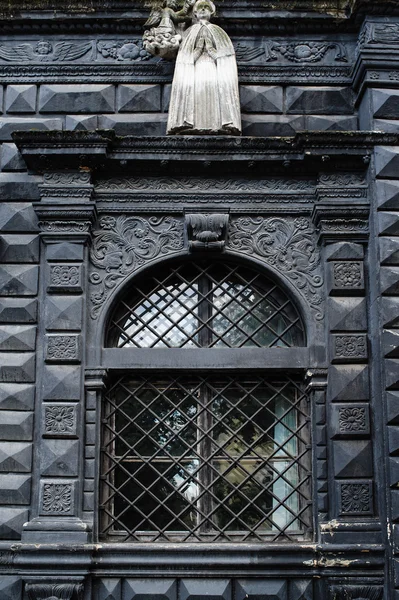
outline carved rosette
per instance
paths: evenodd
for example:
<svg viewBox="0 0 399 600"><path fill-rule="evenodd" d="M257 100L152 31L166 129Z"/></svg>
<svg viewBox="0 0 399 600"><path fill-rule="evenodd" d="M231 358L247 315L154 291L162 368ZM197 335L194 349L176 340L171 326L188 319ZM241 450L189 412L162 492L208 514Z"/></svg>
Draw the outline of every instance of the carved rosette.
<svg viewBox="0 0 399 600"><path fill-rule="evenodd" d="M99 222L99 229L94 231L90 258L91 262L90 284L91 318L96 319L105 301L112 290L128 276L141 266L163 255L170 255L181 250L184 244L183 225L182 221L169 217L152 217L148 218L120 216L116 218L112 216L102 216Z"/></svg>
<svg viewBox="0 0 399 600"><path fill-rule="evenodd" d="M232 250L251 255L255 255L275 269L278 273L288 278L305 298L310 306L314 311L318 320L322 319L324 315L320 290L323 284L322 272L320 266L320 254L316 242L314 229L309 220L303 217L297 218L280 218L276 217L266 218L261 217L255 218L246 217L233 220L229 228L227 247Z"/></svg>

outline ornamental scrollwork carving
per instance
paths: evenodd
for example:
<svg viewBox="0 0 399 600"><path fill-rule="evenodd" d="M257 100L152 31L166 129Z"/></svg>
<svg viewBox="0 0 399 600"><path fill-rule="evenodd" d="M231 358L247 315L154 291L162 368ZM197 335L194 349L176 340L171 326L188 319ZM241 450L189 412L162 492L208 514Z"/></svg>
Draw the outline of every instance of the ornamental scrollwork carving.
<svg viewBox="0 0 399 600"><path fill-rule="evenodd" d="M43 180L44 184L55 185L81 185L90 184L90 173L82 172L45 172L43 176Z"/></svg>
<svg viewBox="0 0 399 600"><path fill-rule="evenodd" d="M286 179L272 178L263 180L255 179L205 179L192 177L188 178L158 178L154 177L148 178L128 178L99 179L96 185L96 189L111 191L158 191L163 193L168 192L201 191L235 191L239 192L288 191L304 191L310 192L314 191L315 185L315 181L308 179Z"/></svg>
<svg viewBox="0 0 399 600"><path fill-rule="evenodd" d="M116 218L112 216L103 216L99 222L99 229L93 233L93 242L91 250L91 263L93 268L89 279L92 286L92 291L90 295L92 306L90 313L93 319L97 318L103 304L111 291L128 275L142 265L161 255L171 254L182 249L184 244L183 227L182 221L169 217L152 217L148 218L120 216Z"/></svg>
<svg viewBox="0 0 399 600"><path fill-rule="evenodd" d="M83 591L83 584L79 583L47 583L39 582L41 583L27 584L25 588L29 600L81 600Z"/></svg>
<svg viewBox="0 0 399 600"><path fill-rule="evenodd" d="M288 43L271 42L266 45L266 62L269 62L278 60L278 54L290 62L299 63L313 63L320 62L331 48L336 51L334 60L340 62L348 62L348 60L345 48L342 44L335 42L314 42L316 41L304 42L297 42Z"/></svg>
<svg viewBox="0 0 399 600"><path fill-rule="evenodd" d="M320 267L320 254L316 242L313 227L308 219L303 217L293 219L272 217L273 218L246 218L234 219L229 228L228 247L233 250L258 256L288 278L298 289L307 300L310 306L316 313L316 317L319 321L323 318L322 297L319 291L323 284L323 279Z"/></svg>

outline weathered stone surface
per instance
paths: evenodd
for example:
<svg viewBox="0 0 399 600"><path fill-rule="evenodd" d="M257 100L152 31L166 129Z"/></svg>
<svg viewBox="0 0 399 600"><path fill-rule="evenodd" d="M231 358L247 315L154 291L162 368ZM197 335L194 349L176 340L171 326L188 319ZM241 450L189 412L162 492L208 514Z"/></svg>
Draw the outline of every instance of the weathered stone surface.
<svg viewBox="0 0 399 600"><path fill-rule="evenodd" d="M399 358L399 331L393 329L391 330L383 329L382 341L384 356L390 358Z"/></svg>
<svg viewBox="0 0 399 600"><path fill-rule="evenodd" d="M352 114L354 109L353 104L354 97L351 88L342 88L316 87L304 86L302 87L288 87L286 90L286 99L287 113L296 114L304 114L341 115Z"/></svg>
<svg viewBox="0 0 399 600"><path fill-rule="evenodd" d="M372 127L370 127L371 130L379 132L392 133L397 133L398 127L398 121L396 120L378 119L374 119L372 123L373 123Z"/></svg>
<svg viewBox="0 0 399 600"><path fill-rule="evenodd" d="M373 115L375 118L386 119L399 119L399 90L391 89L372 89L372 105Z"/></svg>
<svg viewBox="0 0 399 600"><path fill-rule="evenodd" d="M153 136L166 136L166 131L167 115L159 113L136 113L138 114L99 116L99 129L111 129L115 131L116 135Z"/></svg>
<svg viewBox="0 0 399 600"><path fill-rule="evenodd" d="M20 539L23 524L29 519L29 511L25 509L0 507L0 539L7 540L11 540ZM9 600L15 600L18 596L13 595L19 588L16 586L11 595ZM5 583L7 585L7 578L0 578L0 587Z"/></svg>
<svg viewBox="0 0 399 600"><path fill-rule="evenodd" d="M198 579L182 579L180 583L180 596L181 600L199 600L205 596L210 600L231 600L232 594L231 581L227 579L208 579L204 580Z"/></svg>
<svg viewBox="0 0 399 600"><path fill-rule="evenodd" d="M241 109L243 113L264 113L281 114L283 111L283 88L278 86L246 85L241 85L240 89Z"/></svg>
<svg viewBox="0 0 399 600"><path fill-rule="evenodd" d="M7 441L32 441L33 414L29 412L9 412L3 411L0 421L0 440Z"/></svg>
<svg viewBox="0 0 399 600"><path fill-rule="evenodd" d="M37 218L31 203L26 203L24 202L16 204L12 203L2 203L0 205L0 230L3 232L20 231L28 233L33 231L37 231Z"/></svg>
<svg viewBox="0 0 399 600"><path fill-rule="evenodd" d="M364 257L364 247L360 244L345 242L339 242L337 243L330 244L326 247L325 254L326 260L330 261L337 260L362 260Z"/></svg>
<svg viewBox="0 0 399 600"><path fill-rule="evenodd" d="M98 128L98 119L97 115L89 115L91 116L83 115L66 115L65 130L78 131L86 131L84 130L92 131Z"/></svg>
<svg viewBox="0 0 399 600"><path fill-rule="evenodd" d="M0 442L0 472L30 472L32 465L32 451L33 447L31 443L17 442L11 442Z"/></svg>
<svg viewBox="0 0 399 600"><path fill-rule="evenodd" d="M74 84L73 86L60 84L54 84L50 85L41 85L39 95L39 112L44 113L69 113L73 114L88 113L115 112L115 89L113 85L103 84Z"/></svg>
<svg viewBox="0 0 399 600"><path fill-rule="evenodd" d="M15 144L11 143L3 143L1 147L1 161L0 166L2 171L21 171L26 170L26 165L24 161Z"/></svg>
<svg viewBox="0 0 399 600"><path fill-rule="evenodd" d="M40 243L38 235L5 234L0 236L0 262L21 263L37 263L39 260L39 255Z"/></svg>
<svg viewBox="0 0 399 600"><path fill-rule="evenodd" d="M331 295L364 295L364 273L363 262L351 260L352 261L333 261L328 264L328 288Z"/></svg>
<svg viewBox="0 0 399 600"><path fill-rule="evenodd" d="M384 235L399 236L399 214L395 212L390 212L384 211L378 213L378 219L379 231L380 235Z"/></svg>
<svg viewBox="0 0 399 600"><path fill-rule="evenodd" d="M35 381L35 353L12 353L2 352L0 355L0 382L11 383L31 383Z"/></svg>
<svg viewBox="0 0 399 600"><path fill-rule="evenodd" d="M47 403L43 408L43 436L55 438L76 437L77 430L78 410L78 406L75 404L57 403Z"/></svg>
<svg viewBox="0 0 399 600"><path fill-rule="evenodd" d="M389 390L395 389L399 389L399 359L386 359L384 362L385 370L386 388Z"/></svg>
<svg viewBox="0 0 399 600"><path fill-rule="evenodd" d="M357 404L333 404L331 407L331 432L335 438L367 438L370 434L370 425L369 408L368 404Z"/></svg>
<svg viewBox="0 0 399 600"><path fill-rule="evenodd" d="M0 298L0 323L35 323L37 319L37 300L28 298L14 298L11 297L7 298Z"/></svg>
<svg viewBox="0 0 399 600"><path fill-rule="evenodd" d="M45 476L56 476L61 477L78 475L78 456L79 444L78 440L69 440L47 439L42 442L41 449L40 464L41 474Z"/></svg>
<svg viewBox="0 0 399 600"><path fill-rule="evenodd" d="M59 118L48 118L46 119L33 117L29 118L6 117L8 118L0 118L0 141L12 141L11 134L15 131L42 130L63 130L63 120Z"/></svg>
<svg viewBox="0 0 399 600"><path fill-rule="evenodd" d="M380 277L381 293L385 295L399 295L399 267L383 266L380 271Z"/></svg>
<svg viewBox="0 0 399 600"><path fill-rule="evenodd" d="M381 319L384 327L391 328L399 328L399 298L391 297L386 297L381 299Z"/></svg>
<svg viewBox="0 0 399 600"><path fill-rule="evenodd" d="M264 115L258 114L254 115L248 114L242 115L242 121L243 135L252 136L290 136L295 135L296 132L305 128L305 124L304 117L300 116L284 116Z"/></svg>
<svg viewBox="0 0 399 600"><path fill-rule="evenodd" d="M391 391L386 393L387 416L387 420L388 424L397 425L399 424L399 391Z"/></svg>
<svg viewBox="0 0 399 600"><path fill-rule="evenodd" d="M18 383L0 383L0 409L5 410L13 410L22 411L33 410L34 405L35 389L33 385Z"/></svg>
<svg viewBox="0 0 399 600"><path fill-rule="evenodd" d="M29 265L0 265L0 296L36 296L38 287L38 267Z"/></svg>
<svg viewBox="0 0 399 600"><path fill-rule="evenodd" d="M150 589L153 584L153 590L152 594L156 596L160 600L176 600L177 596L177 583L175 579L166 578L164 579L151 579L142 578L138 579L127 579L123 580L122 597L131 600L137 599L149 600L151 594Z"/></svg>
<svg viewBox="0 0 399 600"><path fill-rule="evenodd" d="M399 238L382 237L379 244L380 246L380 260L382 265L386 265L399 266Z"/></svg>
<svg viewBox="0 0 399 600"><path fill-rule="evenodd" d="M84 249L83 244L66 242L66 241L54 244L50 244L47 248L47 261L83 261L84 255Z"/></svg>
<svg viewBox="0 0 399 600"><path fill-rule="evenodd" d="M74 514L75 506L75 482L69 480L53 479L47 481L45 480L41 482L40 497L40 515L72 516Z"/></svg>
<svg viewBox="0 0 399 600"><path fill-rule="evenodd" d="M123 84L118 86L117 91L117 112L135 112L139 113L152 112L161 112L161 86L152 84L148 85L142 84Z"/></svg>
<svg viewBox="0 0 399 600"><path fill-rule="evenodd" d="M36 107L37 87L34 85L8 85L6 92L6 113L36 113Z"/></svg>
<svg viewBox="0 0 399 600"><path fill-rule="evenodd" d="M376 181L375 185L376 187L376 199L377 205L379 209L388 210L399 210L399 181Z"/></svg>
<svg viewBox="0 0 399 600"><path fill-rule="evenodd" d="M16 504L18 505L31 503L30 502L31 477L27 475L11 474L0 474L0 504L5 505Z"/></svg>
<svg viewBox="0 0 399 600"><path fill-rule="evenodd" d="M96 600L121 600L121 580L118 578L102 578L96 581Z"/></svg>
<svg viewBox="0 0 399 600"><path fill-rule="evenodd" d="M0 325L0 351L35 351L36 333L36 327L28 325Z"/></svg>
<svg viewBox="0 0 399 600"><path fill-rule="evenodd" d="M3 576L0 581L0 597L4 600L20 600L22 595L22 581L19 577L9 576ZM14 538L8 538L11 539L16 539Z"/></svg>

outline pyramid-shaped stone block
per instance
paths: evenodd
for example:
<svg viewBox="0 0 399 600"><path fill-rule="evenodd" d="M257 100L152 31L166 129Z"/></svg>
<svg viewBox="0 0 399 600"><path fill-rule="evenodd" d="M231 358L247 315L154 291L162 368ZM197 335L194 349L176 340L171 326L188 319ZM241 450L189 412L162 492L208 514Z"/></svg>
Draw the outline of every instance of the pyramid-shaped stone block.
<svg viewBox="0 0 399 600"><path fill-rule="evenodd" d="M283 111L283 88L278 86L250 85L240 85L241 110L245 113L264 113L281 114Z"/></svg>
<svg viewBox="0 0 399 600"><path fill-rule="evenodd" d="M0 422L0 440L5 441L32 441L33 415L31 412L23 412L3 411Z"/></svg>
<svg viewBox="0 0 399 600"><path fill-rule="evenodd" d="M12 117L8 116L5 118L0 118L0 140L9 142L13 141L12 136L15 131L24 131L39 130L43 131L56 130L63 130L63 118L37 118L33 115L30 117ZM19 197L26 198L26 196L20 195Z"/></svg>
<svg viewBox="0 0 399 600"><path fill-rule="evenodd" d="M81 395L80 382L80 368L76 367L60 365L61 366L46 366L44 370L43 385L43 400L79 400Z"/></svg>
<svg viewBox="0 0 399 600"><path fill-rule="evenodd" d="M391 297L382 297L381 300L381 320L384 327L392 329L395 328L399 328L399 298Z"/></svg>
<svg viewBox="0 0 399 600"><path fill-rule="evenodd" d="M394 457L389 459L389 485L396 488L398 487L399 479L399 457Z"/></svg>
<svg viewBox="0 0 399 600"><path fill-rule="evenodd" d="M75 131L93 131L98 128L98 115L67 115L66 119L65 128L66 130Z"/></svg>
<svg viewBox="0 0 399 600"><path fill-rule="evenodd" d="M29 325L0 325L0 351L35 351L36 333L36 327Z"/></svg>
<svg viewBox="0 0 399 600"><path fill-rule="evenodd" d="M30 504L31 477L29 475L11 474L0 474L0 505Z"/></svg>
<svg viewBox="0 0 399 600"><path fill-rule="evenodd" d="M381 293L385 295L399 295L399 267L383 266L380 270L380 279Z"/></svg>
<svg viewBox="0 0 399 600"><path fill-rule="evenodd" d="M32 444L21 442L0 442L0 472L6 472L25 473L31 471L32 463Z"/></svg>
<svg viewBox="0 0 399 600"><path fill-rule="evenodd" d="M118 86L117 97L117 108L118 112L136 112L140 113L153 112L157 112L161 111L161 89L160 85L152 84L124 84Z"/></svg>
<svg viewBox="0 0 399 600"><path fill-rule="evenodd" d="M78 440L50 439L45 439L42 444L41 449L40 464L41 474L45 476L56 476L61 477L74 476L78 476L78 454L79 444Z"/></svg>
<svg viewBox="0 0 399 600"><path fill-rule="evenodd" d="M379 241L380 245L380 260L382 265L399 266L399 238L393 237L381 237Z"/></svg>
<svg viewBox="0 0 399 600"><path fill-rule="evenodd" d="M22 525L29 520L29 511L25 509L0 507L0 539L5 540L17 540L21 538ZM12 596L10 600L15 600Z"/></svg>
<svg viewBox="0 0 399 600"><path fill-rule="evenodd" d="M22 596L22 579L18 577L10 576L2 576L0 579L0 596L1 600L21 600Z"/></svg>
<svg viewBox="0 0 399 600"><path fill-rule="evenodd" d="M67 113L76 114L83 113L87 114L92 113L101 113L114 112L115 108L115 89L113 85L103 84L75 84L72 86L68 84L51 84L40 86L39 103L39 112L44 113Z"/></svg>
<svg viewBox="0 0 399 600"><path fill-rule="evenodd" d="M381 209L388 210L399 210L399 181L376 181L376 197L377 205L381 211Z"/></svg>
<svg viewBox="0 0 399 600"><path fill-rule="evenodd" d="M352 90L348 87L316 87L304 86L302 87L287 87L286 92L286 106L288 114L342 115L352 115L354 98Z"/></svg>
<svg viewBox="0 0 399 600"><path fill-rule="evenodd" d="M35 85L8 85L6 93L6 113L36 113L36 103L37 89Z"/></svg>
<svg viewBox="0 0 399 600"><path fill-rule="evenodd" d="M95 596L95 600L121 600L121 583L120 579L116 578L101 578L98 582L96 586Z"/></svg>
<svg viewBox="0 0 399 600"><path fill-rule="evenodd" d="M3 143L1 149L1 160L0 164L2 172L13 171L24 171L26 168L26 164L21 155L16 145L12 143Z"/></svg>
<svg viewBox="0 0 399 600"><path fill-rule="evenodd" d="M311 579L297 579L295 578L290 581L290 587L289 600L313 600L313 583Z"/></svg>
<svg viewBox="0 0 399 600"><path fill-rule="evenodd" d="M26 411L33 410L34 405L35 389L35 385L16 383L0 383L0 410L9 410Z"/></svg>
<svg viewBox="0 0 399 600"><path fill-rule="evenodd" d="M373 474L372 451L371 442L368 440L338 440L333 442L334 458L334 473L336 477L344 478L361 477L371 477Z"/></svg>
<svg viewBox="0 0 399 600"><path fill-rule="evenodd" d="M396 425L392 425L387 428L388 432L388 440L389 452L391 456L396 455L396 457L399 453L399 427L395 426Z"/></svg>
<svg viewBox="0 0 399 600"><path fill-rule="evenodd" d="M152 578L151 579L144 578L140 579L127 579L123 580L122 596L122 600L150 600L154 599L159 600L176 600L177 596L177 583L175 579L167 578L158 579Z"/></svg>
<svg viewBox="0 0 399 600"><path fill-rule="evenodd" d="M338 365L330 367L328 379L329 382L328 393L330 401L350 401L367 400L369 396L369 386L368 367L364 365Z"/></svg>
<svg viewBox="0 0 399 600"><path fill-rule="evenodd" d="M362 245L353 243L345 242L338 242L340 243L329 244L326 248L326 260L330 261L335 260L363 260L364 256L364 249Z"/></svg>
<svg viewBox="0 0 399 600"><path fill-rule="evenodd" d="M31 203L8 203L2 202L0 205L0 231L5 232L19 231L28 232L38 231L37 222L37 217Z"/></svg>
<svg viewBox="0 0 399 600"><path fill-rule="evenodd" d="M384 363L385 371L385 376L386 388L389 390L395 389L399 389L399 359L385 359Z"/></svg>
<svg viewBox="0 0 399 600"><path fill-rule="evenodd" d="M382 338L383 344L383 348L384 356L388 358L399 358L399 330L393 330L384 330Z"/></svg>
<svg viewBox="0 0 399 600"><path fill-rule="evenodd" d="M399 236L399 212L391 212L383 211L378 213L378 217L379 231L380 235L391 236Z"/></svg>
<svg viewBox="0 0 399 600"><path fill-rule="evenodd" d="M389 119L399 119L399 90L389 89L374 89L372 92L372 108L374 118Z"/></svg>
<svg viewBox="0 0 399 600"><path fill-rule="evenodd" d="M235 583L235 596L236 600L287 600L287 582L283 579L260 579L238 579Z"/></svg>
<svg viewBox="0 0 399 600"><path fill-rule="evenodd" d="M8 234L0 235L0 261L5 263L9 262L16 263L37 263L39 260L39 235Z"/></svg>
<svg viewBox="0 0 399 600"><path fill-rule="evenodd" d="M312 131L352 131L358 129L358 121L356 116L328 116L312 115L310 116L305 116L305 129Z"/></svg>
<svg viewBox="0 0 399 600"><path fill-rule="evenodd" d="M387 418L388 424L399 425L399 391L391 391L386 393Z"/></svg>
<svg viewBox="0 0 399 600"><path fill-rule="evenodd" d="M60 243L48 245L47 250L47 259L51 261L83 261L84 257L84 248L82 244L66 242L58 242Z"/></svg>
<svg viewBox="0 0 399 600"><path fill-rule="evenodd" d="M46 297L45 314L45 318L46 328L49 330L77 330L81 328L82 324L83 299L81 297L71 296L54 296L56 295Z"/></svg>
<svg viewBox="0 0 399 600"><path fill-rule="evenodd" d="M35 323L37 320L37 300L22 298L0 298L0 323Z"/></svg>
<svg viewBox="0 0 399 600"><path fill-rule="evenodd" d="M229 579L182 579L180 586L180 600L201 600L205 597L209 600L231 600L232 595L231 582Z"/></svg>
<svg viewBox="0 0 399 600"><path fill-rule="evenodd" d="M331 331L361 331L367 329L366 299L359 297L331 297L328 301L328 306L329 322Z"/></svg>
<svg viewBox="0 0 399 600"><path fill-rule="evenodd" d="M30 265L0 265L0 296L34 296L37 294L38 286L38 267Z"/></svg>
<svg viewBox="0 0 399 600"><path fill-rule="evenodd" d="M2 352L0 355L0 382L18 383L16 382L27 383L33 383L35 380L35 354L31 353L14 353Z"/></svg>
<svg viewBox="0 0 399 600"><path fill-rule="evenodd" d="M377 177L381 178L394 179L399 179L399 149L396 147L385 146L381 146L376 148L375 153L375 161L376 171Z"/></svg>
<svg viewBox="0 0 399 600"><path fill-rule="evenodd" d="M291 136L295 135L297 131L301 131L305 129L305 121L303 116L299 115L273 115L251 114L243 114L242 123L242 131L244 136Z"/></svg>

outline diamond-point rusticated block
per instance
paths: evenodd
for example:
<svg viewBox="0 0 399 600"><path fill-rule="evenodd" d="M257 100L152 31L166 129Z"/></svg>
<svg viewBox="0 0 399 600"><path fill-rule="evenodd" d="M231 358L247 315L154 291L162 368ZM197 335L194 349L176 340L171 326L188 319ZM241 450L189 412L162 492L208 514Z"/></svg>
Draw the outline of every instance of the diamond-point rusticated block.
<svg viewBox="0 0 399 600"><path fill-rule="evenodd" d="M38 276L39 272L37 266L27 265L8 265L4 264L0 266L0 296L36 296L38 289Z"/></svg>
<svg viewBox="0 0 399 600"><path fill-rule="evenodd" d="M333 442L334 462L334 473L337 478L364 477L372 477L373 473L372 451L371 442L368 440L346 440L336 440Z"/></svg>
<svg viewBox="0 0 399 600"><path fill-rule="evenodd" d="M121 593L122 587L120 578L104 578L104 577L96 582L95 591L95 596L94 596L96 600L121 600Z"/></svg>
<svg viewBox="0 0 399 600"><path fill-rule="evenodd" d="M0 539L5 540L16 540L20 539L23 525L29 518L29 511L25 508L12 508L0 507ZM1 577L0 582L3 580Z"/></svg>
<svg viewBox="0 0 399 600"><path fill-rule="evenodd" d="M255 579L238 579L235 583L235 596L236 600L287 600L287 581L283 579L263 579L257 578Z"/></svg>
<svg viewBox="0 0 399 600"><path fill-rule="evenodd" d="M231 581L227 579L207 579L182 579L180 583L180 600L201 600L205 597L210 600L231 600L232 594L232 589Z"/></svg>
<svg viewBox="0 0 399 600"><path fill-rule="evenodd" d="M32 463L32 444L24 442L9 442L0 442L0 472L27 473L31 471Z"/></svg>
<svg viewBox="0 0 399 600"><path fill-rule="evenodd" d="M123 600L150 600L154 598L158 600L177 600L177 583L175 579L163 578L154 578L149 579L145 578L135 579L123 579L123 585L122 596ZM181 598L186 597L182 595Z"/></svg>
<svg viewBox="0 0 399 600"><path fill-rule="evenodd" d="M36 103L37 89L35 85L31 85L11 85L7 86L6 95L6 113L36 113Z"/></svg>
<svg viewBox="0 0 399 600"><path fill-rule="evenodd" d="M43 385L43 399L48 400L71 401L80 399L81 391L80 385L81 375L80 367L65 365L46 365L44 370Z"/></svg>
<svg viewBox="0 0 399 600"><path fill-rule="evenodd" d="M48 476L68 477L78 475L78 456L79 444L78 440L45 439L42 443L40 451L40 469L41 475Z"/></svg>

